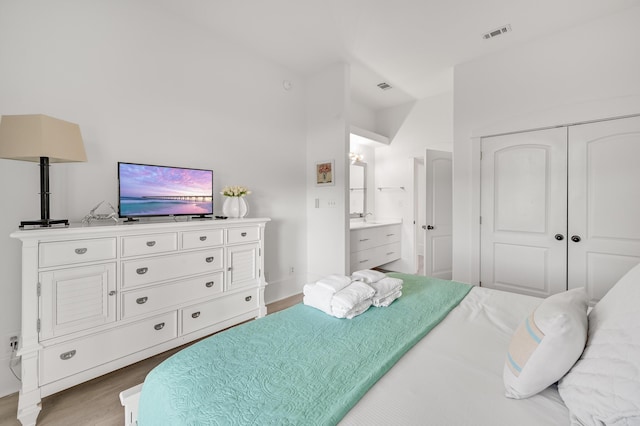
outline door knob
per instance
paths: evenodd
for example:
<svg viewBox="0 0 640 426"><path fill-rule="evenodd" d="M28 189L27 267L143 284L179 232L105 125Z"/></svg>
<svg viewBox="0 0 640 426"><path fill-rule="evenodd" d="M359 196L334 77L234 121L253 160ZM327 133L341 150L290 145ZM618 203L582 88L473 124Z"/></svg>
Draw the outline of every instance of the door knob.
<svg viewBox="0 0 640 426"><path fill-rule="evenodd" d="M556 234L555 237L556 240L560 241L564 239L564 236L561 234Z"/></svg>
<svg viewBox="0 0 640 426"><path fill-rule="evenodd" d="M571 240L576 243L581 241L581 237L576 235L575 235L571 237Z"/></svg>
<svg viewBox="0 0 640 426"><path fill-rule="evenodd" d="M431 225L427 225L427 230L433 230L434 228L435 227Z"/></svg>

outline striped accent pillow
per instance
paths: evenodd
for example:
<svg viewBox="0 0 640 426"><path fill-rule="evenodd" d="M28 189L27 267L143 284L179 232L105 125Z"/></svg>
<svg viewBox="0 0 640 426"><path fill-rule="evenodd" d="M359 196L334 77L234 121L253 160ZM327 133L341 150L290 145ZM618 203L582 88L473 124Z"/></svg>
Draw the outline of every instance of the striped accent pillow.
<svg viewBox="0 0 640 426"><path fill-rule="evenodd" d="M518 377L523 368L544 337L544 333L536 326L534 319L534 312L519 326L512 338L507 356L507 365L515 376Z"/></svg>
<svg viewBox="0 0 640 426"><path fill-rule="evenodd" d="M526 398L543 390L563 377L578 359L585 347L588 323L587 318L587 293L581 288L561 293L548 297L526 318L513 334L504 365L503 376L507 397L518 399Z"/></svg>

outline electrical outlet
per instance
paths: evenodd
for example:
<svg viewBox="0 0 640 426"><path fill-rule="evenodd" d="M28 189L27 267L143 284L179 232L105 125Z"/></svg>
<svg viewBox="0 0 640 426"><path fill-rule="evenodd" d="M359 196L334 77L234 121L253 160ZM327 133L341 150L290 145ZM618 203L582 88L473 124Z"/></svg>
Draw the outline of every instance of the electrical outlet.
<svg viewBox="0 0 640 426"><path fill-rule="evenodd" d="M18 347L19 339L19 332L14 332L6 335L5 341L6 343L5 349L5 353L8 357L9 356L11 355L13 351L17 351Z"/></svg>

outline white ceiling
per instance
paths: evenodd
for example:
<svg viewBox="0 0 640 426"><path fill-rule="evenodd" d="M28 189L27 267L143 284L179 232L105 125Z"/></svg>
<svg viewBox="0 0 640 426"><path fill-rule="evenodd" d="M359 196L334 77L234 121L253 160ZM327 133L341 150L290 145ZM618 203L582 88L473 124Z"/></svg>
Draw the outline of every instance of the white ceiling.
<svg viewBox="0 0 640 426"><path fill-rule="evenodd" d="M351 64L352 99L375 110L453 90L453 67L457 64L563 30L640 4L640 0L341 0L159 0L155 4L160 4L172 13L181 15L210 29L215 33L232 40L297 73L306 75L332 63L343 61ZM512 32L489 40L482 39L483 34L505 25L511 25ZM383 92L376 85L384 80L394 88Z"/></svg>

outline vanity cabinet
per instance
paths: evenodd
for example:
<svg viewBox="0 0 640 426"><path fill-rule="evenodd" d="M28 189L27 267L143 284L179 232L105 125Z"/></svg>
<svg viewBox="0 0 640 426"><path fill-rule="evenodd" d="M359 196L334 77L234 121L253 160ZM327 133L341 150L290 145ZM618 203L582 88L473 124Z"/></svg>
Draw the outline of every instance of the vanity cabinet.
<svg viewBox="0 0 640 426"><path fill-rule="evenodd" d="M18 354L22 357L22 385L19 396L18 419L24 424L35 424L43 397L244 321L265 315L264 290L266 284L263 271L264 229L268 219L230 219L222 221L209 220L181 222L80 226L15 231L10 237L22 240L22 332Z"/></svg>
<svg viewBox="0 0 640 426"><path fill-rule="evenodd" d="M365 224L350 230L350 260L351 272L364 269L370 269L401 258L401 225L398 223L386 224Z"/></svg>

